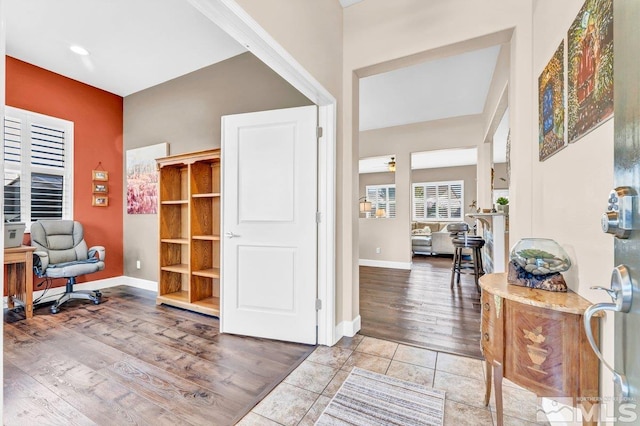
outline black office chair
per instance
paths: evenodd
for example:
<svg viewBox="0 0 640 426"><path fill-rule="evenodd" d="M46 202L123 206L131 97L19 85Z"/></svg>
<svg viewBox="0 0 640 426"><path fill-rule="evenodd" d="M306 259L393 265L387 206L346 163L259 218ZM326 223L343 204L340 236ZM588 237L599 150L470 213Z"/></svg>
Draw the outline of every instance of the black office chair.
<svg viewBox="0 0 640 426"><path fill-rule="evenodd" d="M31 245L36 247L34 254L34 268L36 275L40 278L67 278L65 293L50 308L53 314L58 312L61 305L72 299L86 299L91 301L95 304L100 304L102 294L97 290L93 291L74 291L77 276L98 272L104 269L105 248L101 246L88 247L83 235L83 227L79 222L70 220L42 220L34 223L31 227Z"/></svg>

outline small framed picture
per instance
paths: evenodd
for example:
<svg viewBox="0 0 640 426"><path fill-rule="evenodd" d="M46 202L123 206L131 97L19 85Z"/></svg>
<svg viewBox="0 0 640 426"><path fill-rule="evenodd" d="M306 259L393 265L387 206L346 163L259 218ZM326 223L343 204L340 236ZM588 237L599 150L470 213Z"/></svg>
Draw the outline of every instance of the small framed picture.
<svg viewBox="0 0 640 426"><path fill-rule="evenodd" d="M92 202L92 206L95 206L104 207L108 206L108 197L106 196L97 195L93 195Z"/></svg>
<svg viewBox="0 0 640 426"><path fill-rule="evenodd" d="M92 170L92 180L97 181L108 181L108 172L103 170Z"/></svg>
<svg viewBox="0 0 640 426"><path fill-rule="evenodd" d="M107 194L108 192L108 185L105 183L95 183L94 181L93 186L93 194Z"/></svg>

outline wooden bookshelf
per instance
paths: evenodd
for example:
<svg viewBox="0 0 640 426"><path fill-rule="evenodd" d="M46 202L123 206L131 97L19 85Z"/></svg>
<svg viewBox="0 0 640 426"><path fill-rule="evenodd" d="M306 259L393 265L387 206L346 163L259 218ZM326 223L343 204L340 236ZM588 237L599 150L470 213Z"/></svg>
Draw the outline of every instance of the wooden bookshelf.
<svg viewBox="0 0 640 426"><path fill-rule="evenodd" d="M220 187L220 149L216 149L166 157L158 159L160 204L159 211L159 281L157 303L170 305L214 316L220 316L220 204L221 200Z"/></svg>

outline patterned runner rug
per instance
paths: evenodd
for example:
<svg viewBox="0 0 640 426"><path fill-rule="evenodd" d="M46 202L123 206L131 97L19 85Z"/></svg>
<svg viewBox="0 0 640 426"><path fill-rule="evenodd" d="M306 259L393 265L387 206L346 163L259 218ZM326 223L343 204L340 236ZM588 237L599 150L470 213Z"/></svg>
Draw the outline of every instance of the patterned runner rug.
<svg viewBox="0 0 640 426"><path fill-rule="evenodd" d="M354 368L315 425L359 425L363 426L384 425L443 425L445 392L358 368Z"/></svg>

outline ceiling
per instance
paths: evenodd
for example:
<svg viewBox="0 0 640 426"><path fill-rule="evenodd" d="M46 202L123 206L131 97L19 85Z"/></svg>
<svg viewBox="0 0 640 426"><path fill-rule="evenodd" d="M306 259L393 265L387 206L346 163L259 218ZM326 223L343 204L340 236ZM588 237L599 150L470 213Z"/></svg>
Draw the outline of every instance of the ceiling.
<svg viewBox="0 0 640 426"><path fill-rule="evenodd" d="M123 97L243 53L245 49L184 0L5 0L6 50L8 55ZM366 130L479 113L484 106L499 51L499 45L427 62L361 79L360 120L361 130ZM71 45L80 45L89 51L89 56L79 56L70 50ZM363 0L339 0L344 8Z"/></svg>
<svg viewBox="0 0 640 426"><path fill-rule="evenodd" d="M486 100L500 50L500 45L486 48L423 63L360 79L360 131L369 130L482 113Z"/></svg>
<svg viewBox="0 0 640 426"><path fill-rule="evenodd" d="M359 3L364 0L339 0L341 5L346 8L347 7L357 3Z"/></svg>
<svg viewBox="0 0 640 426"><path fill-rule="evenodd" d="M411 170L473 165L477 164L477 148L461 148L459 149L448 149L419 152L415 152L411 154ZM360 159L359 164L359 173L371 173L388 172L388 164L394 155L387 155L385 156L371 157Z"/></svg>
<svg viewBox="0 0 640 426"><path fill-rule="evenodd" d="M121 96L126 96L242 53L246 50L226 34L185 0L4 0L6 27L6 51L8 55L24 61ZM69 49L71 45L80 45L89 51L89 56L79 56Z"/></svg>

